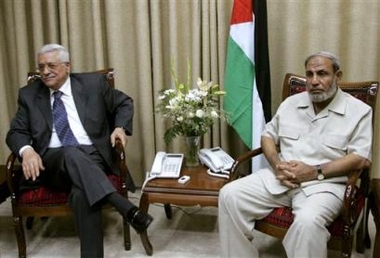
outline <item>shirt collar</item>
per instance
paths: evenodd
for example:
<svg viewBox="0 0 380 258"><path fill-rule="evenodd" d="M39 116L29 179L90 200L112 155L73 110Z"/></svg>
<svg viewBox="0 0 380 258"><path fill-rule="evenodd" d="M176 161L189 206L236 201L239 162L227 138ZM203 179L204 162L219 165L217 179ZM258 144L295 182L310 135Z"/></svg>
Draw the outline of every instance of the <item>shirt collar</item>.
<svg viewBox="0 0 380 258"><path fill-rule="evenodd" d="M333 99L329 104L324 110L328 110L339 114L344 114L346 109L346 101L344 97L344 93L338 86L337 92ZM308 95L308 93L306 93L307 98L302 98L297 105L298 108L303 108L312 107L312 103Z"/></svg>
<svg viewBox="0 0 380 258"><path fill-rule="evenodd" d="M60 90L63 94L64 95L70 96L72 95L71 86L71 82L70 77L68 77L64 84L59 88L59 92ZM50 95L51 95L56 91L54 90L49 88L50 90Z"/></svg>

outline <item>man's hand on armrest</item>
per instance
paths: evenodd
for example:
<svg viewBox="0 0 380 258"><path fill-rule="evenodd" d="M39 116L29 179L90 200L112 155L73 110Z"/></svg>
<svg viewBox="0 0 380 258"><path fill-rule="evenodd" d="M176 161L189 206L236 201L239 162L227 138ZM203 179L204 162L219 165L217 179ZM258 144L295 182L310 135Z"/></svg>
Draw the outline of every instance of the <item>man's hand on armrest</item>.
<svg viewBox="0 0 380 258"><path fill-rule="evenodd" d="M112 133L110 137L111 137L111 141L112 147L115 147L116 141L116 139L120 139L122 143L123 147L125 147L126 146L128 141L127 136L123 128L119 127L116 127Z"/></svg>
<svg viewBox="0 0 380 258"><path fill-rule="evenodd" d="M35 152L33 148L26 148L21 152L22 158L22 167L25 179L30 179L34 181L35 181L38 176L40 175L40 171L45 169L41 158L38 153Z"/></svg>

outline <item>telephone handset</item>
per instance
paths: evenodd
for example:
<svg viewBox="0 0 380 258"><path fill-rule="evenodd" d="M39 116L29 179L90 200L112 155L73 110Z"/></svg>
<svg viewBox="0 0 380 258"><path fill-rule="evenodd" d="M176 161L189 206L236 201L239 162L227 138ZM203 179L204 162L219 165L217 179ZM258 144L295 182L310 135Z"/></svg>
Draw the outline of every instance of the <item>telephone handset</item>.
<svg viewBox="0 0 380 258"><path fill-rule="evenodd" d="M216 148L206 149L201 149L199 152L199 158L202 164L204 164L209 167L212 172L221 173L227 173L228 175L228 172L231 168L234 162L234 159L230 156L222 149L219 147L214 147Z"/></svg>
<svg viewBox="0 0 380 258"><path fill-rule="evenodd" d="M184 155L180 153L166 153L161 151L156 154L150 173L150 175L155 177L172 178L178 178L180 174L182 164Z"/></svg>

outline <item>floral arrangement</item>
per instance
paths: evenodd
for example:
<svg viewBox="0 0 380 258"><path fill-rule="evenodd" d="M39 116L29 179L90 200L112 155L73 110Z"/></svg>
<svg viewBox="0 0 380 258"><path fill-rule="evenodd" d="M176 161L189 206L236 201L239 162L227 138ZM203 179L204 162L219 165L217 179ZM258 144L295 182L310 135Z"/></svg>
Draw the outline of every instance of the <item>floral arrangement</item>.
<svg viewBox="0 0 380 258"><path fill-rule="evenodd" d="M190 67L188 64L187 77L187 82L183 83L179 82L172 65L171 68L171 73L174 81L175 87L174 89L168 89L160 91L158 95L158 103L156 107L156 112L163 115L163 119L168 119L172 121L172 126L164 133L164 140L167 145L175 138L180 135L188 137L191 136L201 136L207 132L213 124L215 120L220 117L222 112L219 107L219 98L227 93L221 90L220 89L219 85L212 82L205 81L200 78L197 81L197 88L190 88Z"/></svg>

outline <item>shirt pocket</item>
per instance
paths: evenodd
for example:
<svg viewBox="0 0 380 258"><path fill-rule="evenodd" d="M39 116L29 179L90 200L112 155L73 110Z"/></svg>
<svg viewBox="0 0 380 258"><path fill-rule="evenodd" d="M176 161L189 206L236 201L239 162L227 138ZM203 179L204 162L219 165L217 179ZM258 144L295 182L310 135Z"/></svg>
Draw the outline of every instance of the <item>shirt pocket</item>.
<svg viewBox="0 0 380 258"><path fill-rule="evenodd" d="M298 140L300 137L300 132L298 132L296 128L293 127L283 126L279 128L279 136L280 138L284 138L292 140Z"/></svg>
<svg viewBox="0 0 380 258"><path fill-rule="evenodd" d="M324 134L323 136L322 134L322 143L328 147L331 148L345 151L348 147L348 140L344 137L341 135Z"/></svg>

